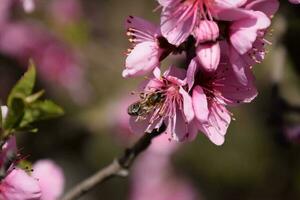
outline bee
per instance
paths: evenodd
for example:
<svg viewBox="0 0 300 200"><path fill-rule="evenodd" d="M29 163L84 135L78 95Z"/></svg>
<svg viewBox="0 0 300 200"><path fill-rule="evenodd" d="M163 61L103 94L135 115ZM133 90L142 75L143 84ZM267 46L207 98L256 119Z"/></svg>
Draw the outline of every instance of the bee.
<svg viewBox="0 0 300 200"><path fill-rule="evenodd" d="M135 102L129 106L127 111L129 115L144 118L145 116L163 103L165 99L165 96L163 92L157 91L155 92L154 92L146 94L142 93L140 96L141 99L140 100Z"/></svg>

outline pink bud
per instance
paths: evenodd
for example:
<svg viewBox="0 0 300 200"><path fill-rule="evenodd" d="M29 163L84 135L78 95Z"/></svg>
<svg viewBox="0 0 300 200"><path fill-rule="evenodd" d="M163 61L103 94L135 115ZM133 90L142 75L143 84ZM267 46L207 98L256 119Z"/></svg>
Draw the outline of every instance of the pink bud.
<svg viewBox="0 0 300 200"><path fill-rule="evenodd" d="M220 46L218 42L214 42L216 43L212 43L200 45L198 46L196 51L198 59L198 60L202 67L207 71L211 72L216 70L219 64L220 60Z"/></svg>
<svg viewBox="0 0 300 200"><path fill-rule="evenodd" d="M207 20L201 20L199 24L195 29L194 31L194 35L196 39L196 45L198 45L200 43L210 41L215 41L219 36L219 29L217 23L213 21Z"/></svg>

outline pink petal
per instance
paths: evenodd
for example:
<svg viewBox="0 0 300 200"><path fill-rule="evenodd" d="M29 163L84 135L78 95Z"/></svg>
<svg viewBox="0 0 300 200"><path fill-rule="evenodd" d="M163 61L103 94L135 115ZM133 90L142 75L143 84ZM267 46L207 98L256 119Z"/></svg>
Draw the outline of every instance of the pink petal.
<svg viewBox="0 0 300 200"><path fill-rule="evenodd" d="M193 119L195 115L194 112L192 103L192 99L190 95L181 87L180 86L179 93L182 95L183 99L183 110L185 117L187 121L187 122L191 122Z"/></svg>
<svg viewBox="0 0 300 200"><path fill-rule="evenodd" d="M36 178L37 179L42 192L42 196L41 199L44 200L55 200L59 198L63 192L64 186L64 182L65 180L63 172L61 168L51 160L41 160L37 162L36 162L33 167L34 172L33 170L32 176Z"/></svg>
<svg viewBox="0 0 300 200"><path fill-rule="evenodd" d="M246 0L214 0L215 6L217 5L218 7L222 7L223 9L228 8L235 8L240 7L246 3L248 1Z"/></svg>
<svg viewBox="0 0 300 200"><path fill-rule="evenodd" d="M161 77L161 71L159 67L155 67L153 71L153 74L156 79L160 79Z"/></svg>
<svg viewBox="0 0 300 200"><path fill-rule="evenodd" d="M162 77L158 78L160 79L154 78L149 77L149 80L145 80L145 81L140 87L142 92L143 91L153 91L153 89L157 88L157 89L162 87L164 84L161 78Z"/></svg>
<svg viewBox="0 0 300 200"><path fill-rule="evenodd" d="M40 200L41 195L41 191L39 186L37 180L29 176L27 173L20 169L13 169L1 183L0 186L1 190L0 194L0 198L6 200Z"/></svg>
<svg viewBox="0 0 300 200"><path fill-rule="evenodd" d="M218 20L227 21L235 21L240 20L246 18L247 18L251 15L248 10L235 7L231 7L233 8L217 8L214 10L214 14L215 16ZM223 0L219 0L221 1Z"/></svg>
<svg viewBox="0 0 300 200"><path fill-rule="evenodd" d="M215 87L217 91L221 92L222 96L222 99L219 99L220 102L224 101L224 103L231 105L236 105L242 103L248 103L252 101L257 95L257 91L255 86L254 83L254 77L250 69L248 68L245 69L245 74L247 78L247 80L246 84L241 84L231 66L221 65L217 71L222 73L221 77L222 76L227 78L221 79L215 83L217 83L217 86Z"/></svg>
<svg viewBox="0 0 300 200"><path fill-rule="evenodd" d="M166 132L170 135L171 135L173 140L177 141L179 141L177 142L186 140L189 134L188 131L188 125L185 120L185 118L183 114L183 112L178 109L177 108L176 114L172 117L169 118Z"/></svg>
<svg viewBox="0 0 300 200"><path fill-rule="evenodd" d="M279 4L278 0L251 0L245 7L245 8L251 10L260 11L264 13L269 17L273 16L278 10L279 8ZM297 1L300 2L299 0Z"/></svg>
<svg viewBox="0 0 300 200"><path fill-rule="evenodd" d="M170 66L166 71L164 74L164 78L165 76L167 80L177 85L182 86L186 84L186 79L185 81L186 75L186 70L173 66Z"/></svg>
<svg viewBox="0 0 300 200"><path fill-rule="evenodd" d="M158 47L157 43L153 42L144 42L137 44L128 56L126 60L126 69L122 72L123 77L130 77L135 76L144 75L154 69L154 68L159 66L159 58L161 54Z"/></svg>
<svg viewBox="0 0 300 200"><path fill-rule="evenodd" d="M224 136L230 123L231 119L231 117L226 108L223 106L214 102L211 102L210 109L210 111L207 123L199 123L199 127L203 132L211 141L212 142L217 145L222 145L224 142Z"/></svg>
<svg viewBox="0 0 300 200"><path fill-rule="evenodd" d="M207 100L207 98L203 90L200 86L197 85L193 90L192 98L192 102L195 115L196 119L202 123L207 122L209 113L208 105Z"/></svg>
<svg viewBox="0 0 300 200"><path fill-rule="evenodd" d="M178 7L167 7L163 9L161 17L161 30L162 34L168 41L170 43L177 46L184 42L191 33L194 27L196 19L197 13L197 12L191 13L193 14L187 17L184 15L185 11L190 8L186 8L182 9L179 11L177 11ZM174 13L176 13L176 16L174 16Z"/></svg>
<svg viewBox="0 0 300 200"><path fill-rule="evenodd" d="M198 130L197 121L196 123L195 118L193 121L189 123L188 128L188 134L186 140L189 141L194 141L192 140L196 139L196 137L198 134Z"/></svg>
<svg viewBox="0 0 300 200"><path fill-rule="evenodd" d="M253 43L255 42L259 30L266 29L269 25L270 27L270 19L263 13L258 11L256 12L252 12L252 17L247 18L233 23L230 27L230 39L231 43L235 48L241 55L246 53L247 52L253 47Z"/></svg>
<svg viewBox="0 0 300 200"><path fill-rule="evenodd" d="M149 41L153 41L155 40L155 36L160 33L159 28L155 25L148 21L138 17L134 16L129 16L126 21L126 22L125 26L127 30L132 29L141 31L144 34L135 34L136 39L137 39L142 42Z"/></svg>
<svg viewBox="0 0 300 200"><path fill-rule="evenodd" d="M232 68L238 80L241 84L246 85L248 84L248 77L247 77L245 69L250 67L249 66L247 63L246 63L241 55L239 55L235 49L231 47L230 50L229 54L230 58L230 62L232 66Z"/></svg>
<svg viewBox="0 0 300 200"><path fill-rule="evenodd" d="M218 146L223 144L225 140L225 137L224 136L219 134L216 130L216 128L210 125L204 124L200 129L209 139L210 141L216 145L218 145Z"/></svg>
<svg viewBox="0 0 300 200"><path fill-rule="evenodd" d="M196 51L199 63L201 64L201 68L202 66L206 72L207 71L211 72L216 70L219 64L220 60L220 56L221 52L220 51L220 47L218 42L214 42L216 43L208 44L202 44L198 46Z"/></svg>
<svg viewBox="0 0 300 200"><path fill-rule="evenodd" d="M198 70L198 64L196 60L196 58L193 58L190 63L188 67L187 74L187 82L189 90L191 90L194 84L195 78L195 76Z"/></svg>
<svg viewBox="0 0 300 200"><path fill-rule="evenodd" d="M180 4L181 0L157 0L161 6L162 5L164 7L175 5L178 5L179 2Z"/></svg>
<svg viewBox="0 0 300 200"><path fill-rule="evenodd" d="M164 74L164 78L165 77L171 76L176 77L181 80L184 80L186 76L186 70L178 67L172 66L170 66L166 71Z"/></svg>

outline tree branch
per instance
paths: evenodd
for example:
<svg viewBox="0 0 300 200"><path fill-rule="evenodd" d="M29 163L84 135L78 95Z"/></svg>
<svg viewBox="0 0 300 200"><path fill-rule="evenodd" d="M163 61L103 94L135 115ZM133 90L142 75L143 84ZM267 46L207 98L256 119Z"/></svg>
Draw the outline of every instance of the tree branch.
<svg viewBox="0 0 300 200"><path fill-rule="evenodd" d="M146 133L130 148L126 149L122 157L113 161L113 162L104 168L100 170L90 177L80 183L73 188L68 192L65 195L61 200L73 200L77 199L83 195L88 192L96 186L113 177L117 176L121 176L123 177L128 175L128 170L138 155L149 147L151 143L152 139L158 136L166 130L165 124L162 124L160 128L154 130L150 133Z"/></svg>

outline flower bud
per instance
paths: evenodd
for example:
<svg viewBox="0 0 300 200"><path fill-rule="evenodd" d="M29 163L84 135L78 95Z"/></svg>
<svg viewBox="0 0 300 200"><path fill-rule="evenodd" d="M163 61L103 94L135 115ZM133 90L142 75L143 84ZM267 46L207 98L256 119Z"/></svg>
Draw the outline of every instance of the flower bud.
<svg viewBox="0 0 300 200"><path fill-rule="evenodd" d="M195 29L194 32L194 36L196 39L196 45L198 45L200 43L211 41L215 41L219 36L219 30L218 25L216 22L208 20L201 20L199 24Z"/></svg>
<svg viewBox="0 0 300 200"><path fill-rule="evenodd" d="M206 71L210 71L208 72L214 71L216 70L219 64L220 60L220 54L221 54L220 50L220 46L218 42L214 42L216 43L212 43L200 45L198 46L196 52L198 60L201 65L204 69Z"/></svg>

